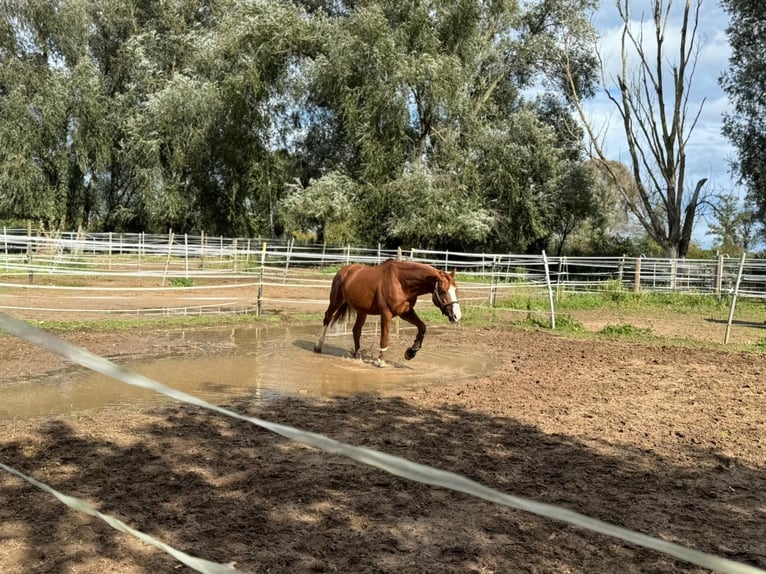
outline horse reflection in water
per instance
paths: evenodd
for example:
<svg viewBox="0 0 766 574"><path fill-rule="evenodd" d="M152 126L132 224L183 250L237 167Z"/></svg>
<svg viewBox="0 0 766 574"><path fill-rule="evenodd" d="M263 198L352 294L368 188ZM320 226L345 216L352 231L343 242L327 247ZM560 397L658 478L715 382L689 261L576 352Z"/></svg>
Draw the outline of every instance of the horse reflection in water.
<svg viewBox="0 0 766 574"><path fill-rule="evenodd" d="M421 263L389 259L376 266L353 264L341 268L333 278L329 305L324 315L322 332L314 350L321 354L327 328L343 318L350 312L356 312L356 319L353 327L354 357L360 358L360 339L363 326L368 315L381 315L380 351L376 364L384 367L384 354L388 346L390 328L393 317L398 316L417 327L417 334L413 344L405 352L405 359L411 360L421 348L427 327L414 311L418 296L431 293L433 302L452 323L457 323L461 316L454 271L449 273Z"/></svg>

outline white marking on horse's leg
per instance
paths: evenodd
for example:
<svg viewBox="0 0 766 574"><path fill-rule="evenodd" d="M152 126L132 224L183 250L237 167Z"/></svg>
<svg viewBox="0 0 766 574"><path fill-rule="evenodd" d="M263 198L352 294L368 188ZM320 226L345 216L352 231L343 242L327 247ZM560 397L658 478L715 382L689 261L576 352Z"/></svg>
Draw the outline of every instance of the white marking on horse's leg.
<svg viewBox="0 0 766 574"><path fill-rule="evenodd" d="M326 327L325 325L321 331L319 339L317 343L314 348L315 352L321 353L327 329L327 325Z"/></svg>

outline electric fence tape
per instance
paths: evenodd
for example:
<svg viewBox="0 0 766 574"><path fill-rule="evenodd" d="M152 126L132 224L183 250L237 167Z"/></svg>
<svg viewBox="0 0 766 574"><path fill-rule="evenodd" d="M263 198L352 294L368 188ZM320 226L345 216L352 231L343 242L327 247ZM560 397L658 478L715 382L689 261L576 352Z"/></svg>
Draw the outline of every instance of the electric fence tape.
<svg viewBox="0 0 766 574"><path fill-rule="evenodd" d="M78 511L98 518L109 524L112 528L131 535L167 553L182 563L203 574L247 574L244 572L236 569L232 566L208 561L185 553L149 535L134 529L118 519L100 512L84 500L64 494L43 483L36 480L7 465L0 463L0 469L18 477L53 496L68 507Z"/></svg>

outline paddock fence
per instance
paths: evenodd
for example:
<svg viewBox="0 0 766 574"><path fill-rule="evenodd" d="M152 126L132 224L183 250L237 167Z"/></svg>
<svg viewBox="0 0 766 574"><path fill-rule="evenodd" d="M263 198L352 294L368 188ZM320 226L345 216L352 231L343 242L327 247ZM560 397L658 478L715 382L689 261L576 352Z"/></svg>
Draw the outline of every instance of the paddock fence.
<svg viewBox="0 0 766 574"><path fill-rule="evenodd" d="M690 295L734 295L732 307L737 297L766 299L766 260L751 258L674 259L641 257L552 257L544 253L532 255L438 251L422 249L393 249L305 244L269 238L232 238L219 236L175 234L61 232L47 235L20 229L3 229L0 238L0 309L17 313L72 317L92 314L195 315L227 313L320 312L325 308L332 278L337 268L350 263L376 264L390 257L415 261L458 272L463 307L496 307L516 296L538 296L550 301L546 310L555 329L555 305L561 298L614 290L635 293L676 293Z"/></svg>
<svg viewBox="0 0 766 574"><path fill-rule="evenodd" d="M546 254L528 255L455 253L414 249L406 251L309 245L296 247L294 243L259 239L233 239L166 235L60 234L50 237L4 229L0 241L0 329L83 366L125 383L154 391L224 416L233 417L326 452L338 454L410 480L441 487L600 533L710 569L734 574L765 573L760 569L640 533L559 507L503 493L459 475L291 427L236 413L133 373L2 312L6 309L49 314L56 312L105 312L104 304L89 308L96 292L108 298L108 313L154 313L263 312L266 306L313 304L315 293L323 306L335 268L351 262L376 263L392 256L425 262L440 268L457 270L461 275L462 300L476 306L492 306L517 291L539 290L549 297L553 317L553 302L563 293L576 294L616 287L637 292L648 290L708 294L760 297L766 295L766 269L756 260L718 258L712 261L690 261L618 258L549 258ZM66 495L0 462L1 469L45 491L71 507L94 516L166 552L197 571L215 574L238 571L229 565L214 563L183 553L96 510L86 502ZM170 304L161 297L167 293L184 293Z"/></svg>

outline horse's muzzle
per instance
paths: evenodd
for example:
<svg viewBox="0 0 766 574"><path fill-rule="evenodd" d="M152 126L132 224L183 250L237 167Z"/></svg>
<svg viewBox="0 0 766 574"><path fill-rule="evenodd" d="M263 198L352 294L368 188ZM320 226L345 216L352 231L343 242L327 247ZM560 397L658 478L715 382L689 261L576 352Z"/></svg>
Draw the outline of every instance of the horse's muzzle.
<svg viewBox="0 0 766 574"><path fill-rule="evenodd" d="M461 315L461 311L459 303L456 302L445 305L442 309L442 313L449 318L450 323L456 323L460 321Z"/></svg>

